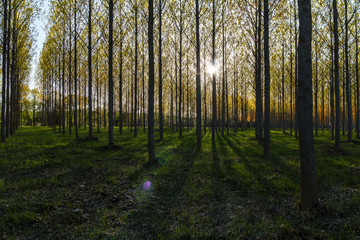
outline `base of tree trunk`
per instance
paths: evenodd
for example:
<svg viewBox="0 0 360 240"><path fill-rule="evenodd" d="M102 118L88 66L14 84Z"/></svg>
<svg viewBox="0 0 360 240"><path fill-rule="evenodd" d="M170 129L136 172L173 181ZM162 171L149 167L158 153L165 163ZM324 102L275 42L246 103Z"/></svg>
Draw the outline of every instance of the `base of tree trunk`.
<svg viewBox="0 0 360 240"><path fill-rule="evenodd" d="M124 147L123 147L119 145L112 145L110 149L108 145L105 146L101 146L97 149L104 150L109 150L113 151L124 150Z"/></svg>
<svg viewBox="0 0 360 240"><path fill-rule="evenodd" d="M76 139L76 142L93 141L98 141L98 138L93 136L89 137L89 136L84 138L80 138Z"/></svg>

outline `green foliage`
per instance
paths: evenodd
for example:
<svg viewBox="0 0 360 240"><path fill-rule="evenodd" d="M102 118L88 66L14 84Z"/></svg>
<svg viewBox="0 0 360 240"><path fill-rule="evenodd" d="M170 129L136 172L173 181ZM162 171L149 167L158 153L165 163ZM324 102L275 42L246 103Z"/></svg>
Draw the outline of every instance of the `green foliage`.
<svg viewBox="0 0 360 240"><path fill-rule="evenodd" d="M300 174L298 140L292 136L272 131L271 160L262 159L262 147L257 144L252 130L222 136L218 135L215 143L211 143L211 134L203 135L203 150L196 152L196 139L194 131L187 133L181 138L166 128L164 141L157 144L157 160L162 163L152 167L147 164L147 135L142 133L135 139L130 131L125 130L123 136L115 135L115 141L120 147L110 151L105 147L107 143L107 131L98 134L99 141L78 141L72 137L64 136L42 127L21 127L14 137L0 147L0 239L36 238L45 239L55 237L65 239L71 238L90 239L98 238L115 239L193 239L233 239L250 238L254 239L281 238L341 238L352 239L359 235L360 193L359 164L360 148L352 143L342 143L344 155L335 155L332 150L333 144L329 139L329 133L321 134L315 139L320 193L320 206L312 211L304 212L299 211L300 188ZM144 181L151 181L152 185L149 191L142 190ZM86 131L80 131L80 135L86 136Z"/></svg>

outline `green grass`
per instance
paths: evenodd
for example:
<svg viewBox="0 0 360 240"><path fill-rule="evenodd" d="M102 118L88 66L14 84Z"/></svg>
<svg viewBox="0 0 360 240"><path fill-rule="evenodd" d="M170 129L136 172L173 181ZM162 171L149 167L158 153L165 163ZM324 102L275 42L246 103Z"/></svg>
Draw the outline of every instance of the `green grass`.
<svg viewBox="0 0 360 240"><path fill-rule="evenodd" d="M4 144L0 144L0 238L9 239L188 239L258 239L311 238L354 239L360 235L360 146L353 143L341 143L346 155L335 155L332 150L333 144L327 131L315 137L320 201L319 207L309 212L299 211L300 187L300 174L298 141L292 136L278 132L271 132L271 160L262 159L262 148L255 139L253 130L230 134L223 137L219 134L215 143L211 142L211 133L204 135L202 151L196 152L196 140L193 130L179 138L177 134L166 128L164 141L156 144L158 165L152 166L147 165L147 135L140 131L138 138L133 139L133 133L126 129L121 137L115 128L115 143L121 147L111 151L106 149L107 131L102 128L102 133L96 135L100 140L91 142L77 141L72 137L53 132L46 127L22 127ZM148 180L152 182L151 188L146 192L142 190L142 184ZM86 130L80 130L81 137L86 137Z"/></svg>

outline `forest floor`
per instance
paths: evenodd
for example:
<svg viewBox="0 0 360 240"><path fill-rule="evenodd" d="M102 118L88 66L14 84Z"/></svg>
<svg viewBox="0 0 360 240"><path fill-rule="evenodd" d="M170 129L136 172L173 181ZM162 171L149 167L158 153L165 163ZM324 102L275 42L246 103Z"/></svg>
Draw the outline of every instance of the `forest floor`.
<svg viewBox="0 0 360 240"><path fill-rule="evenodd" d="M353 143L342 143L343 155L336 155L332 150L333 142L329 140L329 132L319 132L319 136L315 138L320 202L318 207L310 211L300 211L300 175L298 141L294 136L275 131L271 132L271 160L262 159L262 148L255 139L253 130L216 136L216 142L212 144L210 131L203 136L203 150L197 153L195 131L185 132L183 137L166 129L164 142L157 142L157 165L151 166L147 165L147 135L140 130L137 138L126 128L122 137L115 131L115 143L121 146L112 151L107 150L107 130L95 134L99 141L76 141L74 137L64 136L45 127L22 127L4 144L0 144L0 239L176 239L268 239L311 238L360 239L360 146ZM151 188L145 192L142 187L145 181L151 181ZM81 129L80 136L85 137L87 132Z"/></svg>

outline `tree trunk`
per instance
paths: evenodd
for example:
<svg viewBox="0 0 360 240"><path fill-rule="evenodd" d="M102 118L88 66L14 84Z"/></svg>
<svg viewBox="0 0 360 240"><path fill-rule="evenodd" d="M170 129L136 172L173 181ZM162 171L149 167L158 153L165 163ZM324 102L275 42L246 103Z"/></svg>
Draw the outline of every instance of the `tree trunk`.
<svg viewBox="0 0 360 240"><path fill-rule="evenodd" d="M300 149L301 171L301 209L308 209L317 205L318 203L318 191L316 171L315 154L313 134L312 109L312 68L311 53L312 31L311 2L310 0L298 0L299 14L299 20L300 24L299 29L299 50L299 71L298 88L299 128L300 135L299 139Z"/></svg>
<svg viewBox="0 0 360 240"><path fill-rule="evenodd" d="M148 144L149 162L152 164L156 163L155 162L155 153L154 130L154 83L155 79L154 68L154 41L153 36L154 32L153 25L154 25L153 6L154 5L153 0L148 0L149 6L148 8L149 12L148 31L149 63L149 83L148 102L149 106L148 107Z"/></svg>
<svg viewBox="0 0 360 240"><path fill-rule="evenodd" d="M264 52L265 74L265 116L264 127L264 157L268 159L270 156L270 59L269 32L269 11L268 0L264 0Z"/></svg>
<svg viewBox="0 0 360 240"><path fill-rule="evenodd" d="M257 82L256 87L257 91L256 98L256 105L257 119L255 120L257 131L257 139L258 139L260 144L261 144L263 140L262 132L263 112L262 85L261 72L262 74L261 47L261 1L259 1L258 8L258 25L257 29L258 33L257 40L257 72L256 70L257 78Z"/></svg>
<svg viewBox="0 0 360 240"><path fill-rule="evenodd" d="M298 61L299 48L298 47L298 35L297 30L298 32L297 26L297 22L296 9L294 12L295 31L295 116L294 118L295 122L294 126L295 136L297 139L298 135L298 76L299 72ZM296 5L296 0L294 0L294 10Z"/></svg>
<svg viewBox="0 0 360 240"><path fill-rule="evenodd" d="M75 0L74 13L74 33L75 31L74 38L74 69L74 81L75 101L74 120L75 132L76 138L79 138L78 132L77 119L77 79L77 4L77 0Z"/></svg>
<svg viewBox="0 0 360 240"><path fill-rule="evenodd" d="M101 116L100 107L99 90L100 92L99 85L99 58L98 60L99 52L97 48L96 65L96 97L97 101L96 102L96 112L97 118L96 116L97 126L97 133L100 133L100 124Z"/></svg>
<svg viewBox="0 0 360 240"><path fill-rule="evenodd" d="M339 80L339 47L338 26L338 15L337 4L337 0L333 0L333 7L334 15L333 13L334 21L334 47L335 47L334 52L334 56L335 78L335 100L336 112L335 117L336 115L335 126L335 151L338 152L340 151L340 101Z"/></svg>
<svg viewBox="0 0 360 240"><path fill-rule="evenodd" d="M120 35L121 38L120 43L120 60L119 79L119 134L122 135L123 125L123 108L122 104L123 92L123 37L122 35L123 33L121 28Z"/></svg>
<svg viewBox="0 0 360 240"><path fill-rule="evenodd" d="M290 27L290 135L292 135L293 127L293 54L292 39L292 27ZM290 26L291 24L291 13L290 16Z"/></svg>
<svg viewBox="0 0 360 240"><path fill-rule="evenodd" d="M69 39L69 80L68 78L69 83L69 87L68 91L69 105L69 135L73 134L72 133L72 91L71 87L72 87L71 83L72 79L72 42L72 27L71 20L70 18L69 30L70 28ZM71 7L71 0L70 2L70 9Z"/></svg>
<svg viewBox="0 0 360 240"><path fill-rule="evenodd" d="M222 100L222 104L221 121L221 135L224 136L225 126L225 27L224 18L225 10L223 10L222 13L222 28L223 34L222 54L223 52L222 61Z"/></svg>
<svg viewBox="0 0 360 240"><path fill-rule="evenodd" d="M7 63L6 68L7 66L6 73L3 74L6 74L6 137L7 139L10 135L10 124L9 126L10 120L10 91L9 93L10 87L10 68L11 64L10 59L10 46L11 26L11 19L13 14L12 13L12 6L10 1L9 6L9 14L7 24L8 22L7 31L7 37L8 39L6 48L6 53ZM36 120L34 119L33 119L34 121Z"/></svg>
<svg viewBox="0 0 360 240"><path fill-rule="evenodd" d="M318 63L317 46L316 44L315 51L315 100L314 98L315 104L315 136L318 136Z"/></svg>
<svg viewBox="0 0 360 240"><path fill-rule="evenodd" d="M163 119L163 96L162 90L163 92L162 68L162 8L163 10L162 2L163 1L159 0L159 127L160 141L164 140L163 139L163 130L164 126Z"/></svg>
<svg viewBox="0 0 360 240"><path fill-rule="evenodd" d="M92 117L92 58L92 30L92 24L91 20L92 14L92 0L89 0L88 26L88 107L89 111L88 115L89 131L89 139L93 139ZM85 109L85 113L86 115L86 111ZM86 127L86 122L85 125Z"/></svg>
<svg viewBox="0 0 360 240"><path fill-rule="evenodd" d="M179 59L179 107L178 111L179 125L179 135L181 138L183 129L182 126L182 106L181 108L182 102L182 42L183 32L182 13L182 1L180 0L180 40Z"/></svg>
<svg viewBox="0 0 360 240"><path fill-rule="evenodd" d="M355 121L356 123L356 130L357 138L360 138L359 125L360 125L359 116L360 111L359 106L360 108L359 97L359 63L358 59L359 57L358 40L358 35L357 22L357 18L355 23L356 29L356 35L355 39L356 43L356 80L356 89L357 93L356 100L356 106L357 112Z"/></svg>
<svg viewBox="0 0 360 240"><path fill-rule="evenodd" d="M109 73L108 100L108 105L109 103L108 110L109 125L108 134L108 146L110 150L113 147L114 143L113 128L114 124L113 111L113 13L114 15L113 9L114 5L113 0L109 0L109 64Z"/></svg>
<svg viewBox="0 0 360 240"><path fill-rule="evenodd" d="M205 63L204 65L204 134L206 134L207 126L207 97L206 99L207 95L207 85L206 76L207 78L206 74ZM206 61L206 51L205 53L206 48L204 45L204 55L203 53L204 59L204 64Z"/></svg>
<svg viewBox="0 0 360 240"><path fill-rule="evenodd" d="M324 121L325 115L325 101L324 97L325 99L324 88L324 82L322 82L322 110L321 117L322 131L324 134L325 123L325 119Z"/></svg>
<svg viewBox="0 0 360 240"><path fill-rule="evenodd" d="M283 43L282 50L282 95L281 93L282 99L282 123L283 133L285 133L285 46Z"/></svg>
<svg viewBox="0 0 360 240"><path fill-rule="evenodd" d="M142 96L143 118L143 133L147 132L146 131L146 126L145 109L145 51L144 51L142 68Z"/></svg>
<svg viewBox="0 0 360 240"><path fill-rule="evenodd" d="M65 118L65 114L66 110L65 105L65 39L66 33L64 29L63 49L62 70L62 127L63 125L62 132L64 136L65 134L65 122L66 124ZM64 28L65 30L65 27Z"/></svg>
<svg viewBox="0 0 360 240"><path fill-rule="evenodd" d="M136 0L135 13L135 60L134 58L135 62L134 81L134 124L134 137L137 137L137 107L138 99L137 95L138 89L138 48L138 5L137 0Z"/></svg>
<svg viewBox="0 0 360 240"><path fill-rule="evenodd" d="M212 113L213 117L212 122L212 140L214 143L215 139L215 134L217 122L216 103L216 80L215 73L212 74L213 79L212 88L213 86L212 97L212 101L213 109ZM216 57L215 48L215 35L216 31L215 20L215 14L216 10L215 5L215 0L213 0L212 24L213 24L212 35L212 64L214 68L215 66L215 55Z"/></svg>
<svg viewBox="0 0 360 240"><path fill-rule="evenodd" d="M348 127L347 125L348 133L348 141L351 142L352 140L352 103L351 99L350 80L349 66L348 39L348 18L347 14L348 10L348 0L344 0L345 4L345 52L346 58L345 56L346 66L346 93L348 118Z"/></svg>
<svg viewBox="0 0 360 240"><path fill-rule="evenodd" d="M334 126L335 122L334 111L334 73L334 53L333 40L333 36L331 36L331 65L330 84L330 113L331 131L331 140L335 139L334 138Z"/></svg>

